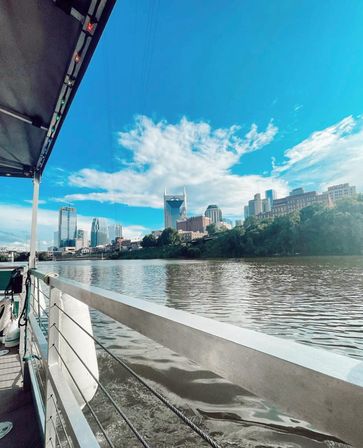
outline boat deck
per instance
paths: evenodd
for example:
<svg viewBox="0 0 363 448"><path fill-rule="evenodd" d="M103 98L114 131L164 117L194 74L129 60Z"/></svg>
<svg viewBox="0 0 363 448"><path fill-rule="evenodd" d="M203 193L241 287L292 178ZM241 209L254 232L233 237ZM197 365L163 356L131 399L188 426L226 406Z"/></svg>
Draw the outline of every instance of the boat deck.
<svg viewBox="0 0 363 448"><path fill-rule="evenodd" d="M18 351L17 347L9 350L8 354L4 356L0 356L0 422L9 421L13 423L13 429L0 440L0 444L1 448L37 448L42 446L36 414L31 391L24 391L22 387L23 381ZM0 343L0 350L6 348Z"/></svg>

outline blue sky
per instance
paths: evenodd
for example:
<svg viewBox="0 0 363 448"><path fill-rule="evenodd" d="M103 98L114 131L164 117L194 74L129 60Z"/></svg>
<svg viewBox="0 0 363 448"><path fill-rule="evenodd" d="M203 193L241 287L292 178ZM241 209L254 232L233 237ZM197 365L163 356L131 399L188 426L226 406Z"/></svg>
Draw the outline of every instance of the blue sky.
<svg viewBox="0 0 363 448"><path fill-rule="evenodd" d="M218 203L227 217L241 218L243 206L254 193L273 187L282 195L298 185L323 191L328 185L344 181L357 185L362 191L363 135L362 127L363 95L363 6L362 1L232 1L119 0L76 97L47 166L41 185L41 219L39 236L44 246L50 242L57 225L57 211L64 200L76 205L80 217L80 225L87 228L92 216L101 216L122 223L131 237L163 226L162 196L164 189L177 193L185 186L187 190L190 214L202 214L209 203ZM1 183L1 215L10 217L0 226L0 244L23 244L29 228L29 211L32 187L29 181L2 178Z"/></svg>

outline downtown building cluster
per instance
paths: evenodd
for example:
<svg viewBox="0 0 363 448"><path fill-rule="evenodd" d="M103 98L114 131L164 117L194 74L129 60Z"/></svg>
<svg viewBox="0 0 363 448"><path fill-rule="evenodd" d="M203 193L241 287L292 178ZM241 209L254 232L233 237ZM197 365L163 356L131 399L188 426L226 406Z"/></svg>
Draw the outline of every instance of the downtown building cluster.
<svg viewBox="0 0 363 448"><path fill-rule="evenodd" d="M297 188L292 190L287 197L277 198L275 190L267 190L265 193L265 198L262 198L260 193L255 194L253 200L252 198L244 208L244 215L245 219L249 217L255 217L260 219L269 218L273 218L286 215L312 205L319 204L330 207L338 200L356 196L356 186L349 186L349 182L343 184L335 185L328 187L327 191L320 193L313 191L305 192L303 188Z"/></svg>
<svg viewBox="0 0 363 448"><path fill-rule="evenodd" d="M187 197L185 189L184 189L182 194L170 194L164 193L164 227L177 230L183 242L191 241L200 238L202 238L208 234L207 227L213 223L217 229L228 229L232 228L232 224L230 220L224 219L220 208L214 204L209 205L205 211L204 215L200 215L189 217L187 215ZM159 236L162 231L154 231L153 233L155 237Z"/></svg>
<svg viewBox="0 0 363 448"><path fill-rule="evenodd" d="M78 251L82 253L89 253L100 247L103 248L109 245L116 244L121 239L123 239L121 224L116 224L108 225L106 218L93 218L90 233L85 230L77 228L77 211L75 207L68 206L60 207L58 222L58 230L54 235L54 246L51 250L69 253L74 253Z"/></svg>

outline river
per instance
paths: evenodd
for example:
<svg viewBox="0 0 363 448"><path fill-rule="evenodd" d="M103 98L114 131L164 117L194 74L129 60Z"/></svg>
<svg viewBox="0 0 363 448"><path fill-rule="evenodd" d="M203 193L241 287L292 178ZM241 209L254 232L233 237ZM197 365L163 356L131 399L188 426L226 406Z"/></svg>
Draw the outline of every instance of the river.
<svg viewBox="0 0 363 448"><path fill-rule="evenodd" d="M72 261L41 264L42 270L52 270L75 280L221 321L303 343L320 347L363 360L363 257L303 257L299 258L271 258L232 260L126 260ZM223 447L267 448L335 448L347 446L317 433L308 424L289 417L264 401L218 377L97 312L91 311L95 335L133 368L195 421L212 434ZM208 446L181 423L107 356L98 351L100 378L153 447L201 447ZM102 422L116 447L135 447L140 446L114 413L110 410L100 390L92 401ZM102 446L107 446L98 433Z"/></svg>

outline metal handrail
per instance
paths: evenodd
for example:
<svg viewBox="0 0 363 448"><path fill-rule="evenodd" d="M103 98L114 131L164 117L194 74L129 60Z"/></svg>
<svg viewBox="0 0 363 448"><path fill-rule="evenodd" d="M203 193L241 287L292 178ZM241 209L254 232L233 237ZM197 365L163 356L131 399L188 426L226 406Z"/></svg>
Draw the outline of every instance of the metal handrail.
<svg viewBox="0 0 363 448"><path fill-rule="evenodd" d="M196 425L192 420L187 417L176 407L171 403L165 397L152 387L122 360L117 356L116 356L103 344L96 338L81 326L66 312L57 305L55 305L59 310L63 314L69 319L100 347L115 361L120 365L141 384L159 400L188 426L211 446L215 448L220 448L217 442L213 439ZM67 340L67 344L69 344Z"/></svg>
<svg viewBox="0 0 363 448"><path fill-rule="evenodd" d="M274 403L291 415L309 422L319 431L333 435L355 446L363 446L363 428L361 424L363 417L363 363L359 360L340 355L320 349L252 331L137 299L133 299L113 292L59 277L48 277L36 270L30 270L33 276L42 280L47 280L51 288L61 291L180 354L257 395Z"/></svg>

